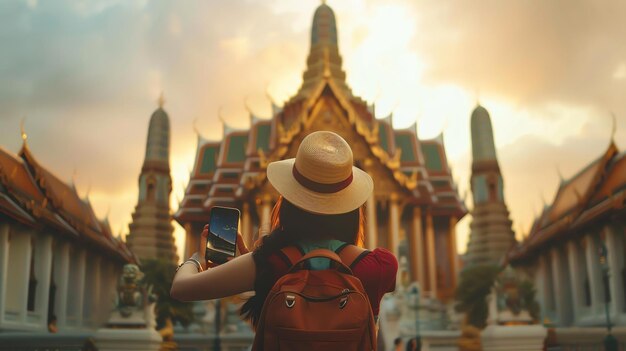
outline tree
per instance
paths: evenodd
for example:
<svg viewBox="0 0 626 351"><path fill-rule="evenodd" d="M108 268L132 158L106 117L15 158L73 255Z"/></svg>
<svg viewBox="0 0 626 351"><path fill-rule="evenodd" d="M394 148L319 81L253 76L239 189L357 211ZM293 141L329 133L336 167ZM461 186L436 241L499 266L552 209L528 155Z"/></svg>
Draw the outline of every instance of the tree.
<svg viewBox="0 0 626 351"><path fill-rule="evenodd" d="M490 293L499 272L501 268L491 265L476 265L465 270L461 273L460 282L456 291L456 298L457 302L455 309L466 314L468 323L480 329L485 327L489 311L488 306L487 297Z"/></svg>
<svg viewBox="0 0 626 351"><path fill-rule="evenodd" d="M156 312L158 329L162 328L166 324L166 320L170 319L174 322L178 321L184 326L188 325L193 321L192 304L176 300L170 297L171 284L177 267L169 261L157 259L151 259L149 260L143 260L141 267L145 275L144 280L148 285L152 285L153 289L153 293L157 295Z"/></svg>

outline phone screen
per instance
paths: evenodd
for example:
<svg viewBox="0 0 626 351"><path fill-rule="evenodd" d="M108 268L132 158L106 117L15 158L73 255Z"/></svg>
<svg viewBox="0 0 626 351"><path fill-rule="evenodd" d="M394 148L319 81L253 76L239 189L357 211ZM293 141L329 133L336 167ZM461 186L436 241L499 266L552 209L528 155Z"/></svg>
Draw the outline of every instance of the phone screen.
<svg viewBox="0 0 626 351"><path fill-rule="evenodd" d="M235 208L221 207L213 207L210 214L209 231L207 243L207 250L206 257L213 262L220 264L226 262L228 257L234 257L236 250L236 243L238 228L239 214L239 210Z"/></svg>

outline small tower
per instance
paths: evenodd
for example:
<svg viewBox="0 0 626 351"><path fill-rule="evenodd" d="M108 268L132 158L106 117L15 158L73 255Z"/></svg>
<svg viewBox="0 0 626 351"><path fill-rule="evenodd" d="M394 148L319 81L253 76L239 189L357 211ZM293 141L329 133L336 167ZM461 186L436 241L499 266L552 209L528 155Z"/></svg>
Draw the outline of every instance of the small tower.
<svg viewBox="0 0 626 351"><path fill-rule="evenodd" d="M132 222L129 226L129 234L126 241L128 246L141 260L158 258L168 260L176 263L178 259L173 234L173 227L171 223L170 204L170 194L172 189L169 162L170 129L169 118L163 107L163 96L159 100L159 107L152 115L150 120L144 161L139 179L139 195L138 202L132 215Z"/></svg>
<svg viewBox="0 0 626 351"><path fill-rule="evenodd" d="M512 229L512 222L509 218L509 212L504 200L503 189L503 180L497 158L491 121L488 111L483 107L478 105L471 114L472 164L472 172L470 184L473 196L472 222L470 226L470 233L465 266L467 267L478 264L499 264L504 255L515 244L515 235Z"/></svg>

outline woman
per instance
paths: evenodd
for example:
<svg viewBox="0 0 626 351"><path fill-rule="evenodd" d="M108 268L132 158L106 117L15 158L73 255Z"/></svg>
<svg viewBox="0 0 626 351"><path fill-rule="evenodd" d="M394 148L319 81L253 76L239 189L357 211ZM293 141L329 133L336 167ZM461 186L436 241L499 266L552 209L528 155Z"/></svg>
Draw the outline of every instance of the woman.
<svg viewBox="0 0 626 351"><path fill-rule="evenodd" d="M353 166L353 154L347 142L337 134L325 131L312 133L303 139L295 158L271 163L267 169L267 179L281 195L272 212L272 229L270 234L264 237L251 254L247 251L239 233L237 244L242 254L226 263L218 266L206 262L205 251L208 229L206 225L203 231L197 253L182 264L173 280L171 296L184 301L213 299L237 294L248 291L256 292L242 307L242 314L256 326L266 297L273 284L290 268L281 255L281 249L290 246L298 246L304 253L321 247L338 252L350 245L350 250L360 250L358 258L351 267L354 275L360 279L367 293L374 315L378 314L380 301L383 295L394 290L396 273L398 267L396 258L389 251L380 248L370 251L362 249L364 219L362 207L372 193L373 181L368 174ZM314 259L310 265L312 269L326 269L329 264L325 258Z"/></svg>

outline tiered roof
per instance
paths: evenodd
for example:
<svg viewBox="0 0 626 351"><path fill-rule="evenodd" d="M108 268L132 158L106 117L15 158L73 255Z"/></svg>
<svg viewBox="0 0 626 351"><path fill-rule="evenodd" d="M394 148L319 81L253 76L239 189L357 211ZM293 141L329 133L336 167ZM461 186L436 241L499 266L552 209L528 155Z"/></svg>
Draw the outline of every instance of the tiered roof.
<svg viewBox="0 0 626 351"><path fill-rule="evenodd" d="M0 213L10 217L27 226L47 231L71 241L78 241L123 262L136 262L135 258L123 242L113 237L108 221L97 219L89 200L80 198L73 185L66 184L47 169L37 162L25 142L19 154L15 155L0 147Z"/></svg>
<svg viewBox="0 0 626 351"><path fill-rule="evenodd" d="M562 180L551 204L545 205L543 210L539 217L535 219L528 237L524 242L509 253L508 258L512 263L520 263L538 254L558 241L582 234L585 228L618 213L623 213L626 202L626 153L620 153L612 140L610 145L602 155L590 163L575 175L567 180Z"/></svg>
<svg viewBox="0 0 626 351"><path fill-rule="evenodd" d="M368 145L372 154L392 176L400 187L410 194L413 202L422 205L430 205L435 214L446 214L461 217L468 212L458 194L447 160L442 136L429 140L419 140L415 125L406 129L394 130L391 116L377 120L373 106L353 95L346 83L337 46L334 15L328 5L322 4L314 15L311 48L307 62L307 68L303 75L303 84L297 93L281 107L272 104L272 116L268 119L262 119L250 112L250 128L246 130L232 130L225 126L223 139L218 141L208 141L199 136L195 163L185 195L175 216L180 223L206 220L206 213L215 205L235 206L251 192L265 183L265 170L268 163L285 158L293 140L302 133L306 133L312 122L310 118L321 99L331 99L342 111L332 118L346 118L350 126Z"/></svg>

